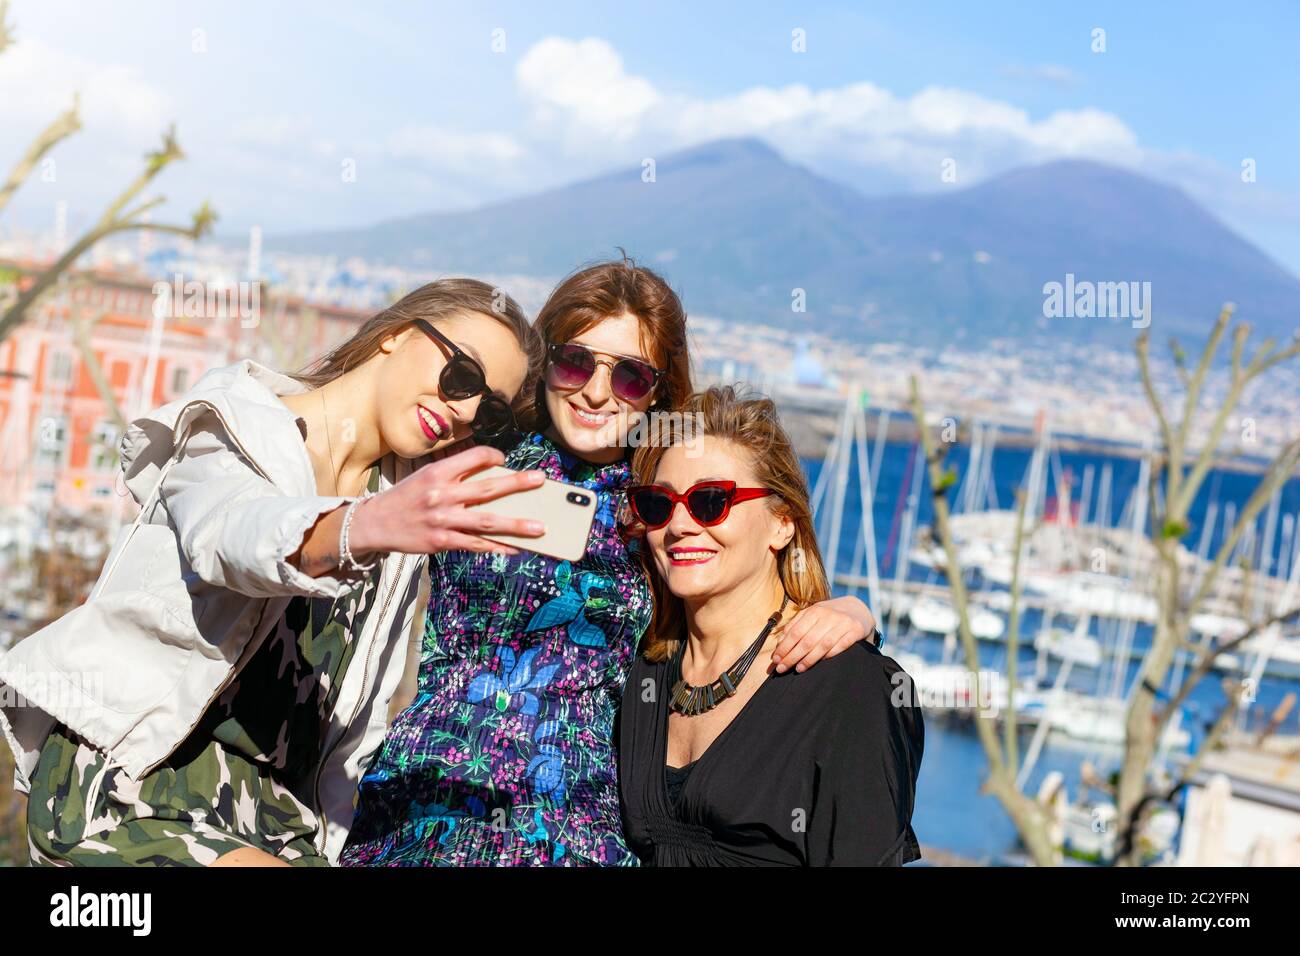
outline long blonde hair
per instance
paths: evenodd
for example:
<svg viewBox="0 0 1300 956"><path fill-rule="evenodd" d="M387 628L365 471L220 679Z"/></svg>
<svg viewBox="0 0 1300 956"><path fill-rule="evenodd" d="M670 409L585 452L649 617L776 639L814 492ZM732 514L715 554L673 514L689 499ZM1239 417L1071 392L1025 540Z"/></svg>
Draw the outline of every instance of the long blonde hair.
<svg viewBox="0 0 1300 956"><path fill-rule="evenodd" d="M447 278L428 283L414 290L364 322L353 335L304 369L287 374L308 388L318 388L363 363L377 352L382 341L421 318L436 326L443 320L460 313L476 313L501 322L514 334L528 360L529 377L516 399L516 404L527 394L541 367L543 345L518 304L504 292L478 280L467 278Z"/></svg>
<svg viewBox="0 0 1300 956"><path fill-rule="evenodd" d="M795 611L827 599L829 588L814 529L808 486L800 461L770 399L742 393L732 386L716 386L690 396L682 407L679 425L695 427L694 437L701 433L736 444L747 455L760 485L776 492L761 503L793 521L794 534L787 546L776 554L777 573L791 601L782 620L787 623ZM671 593L655 567L647 547L641 547L641 557L654 597L654 616L643 643L643 654L652 662L667 660L676 652L685 626L685 609L682 600ZM691 436L682 428L674 428L665 440L640 446L633 457L633 470L638 483L650 483L667 448Z"/></svg>

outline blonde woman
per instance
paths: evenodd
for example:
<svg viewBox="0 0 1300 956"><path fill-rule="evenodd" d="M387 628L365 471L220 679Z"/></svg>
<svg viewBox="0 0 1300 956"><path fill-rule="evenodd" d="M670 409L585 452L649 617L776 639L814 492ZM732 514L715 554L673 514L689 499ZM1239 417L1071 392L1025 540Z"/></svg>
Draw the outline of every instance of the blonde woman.
<svg viewBox="0 0 1300 956"><path fill-rule="evenodd" d="M673 866L760 865L896 865L919 859L919 845L910 823L923 747L923 722L906 673L872 644L862 642L808 670L777 673L771 662L785 625L799 610L825 600L829 591L813 529L805 480L797 457L769 399L742 400L729 388L714 388L692 397L683 411L701 416L704 435L689 450L681 443L640 448L633 465L640 482L628 489L630 504L645 533L645 555L653 580L656 611L643 648L628 677L620 716L619 761L624 828L629 845L645 864Z"/></svg>
<svg viewBox="0 0 1300 956"><path fill-rule="evenodd" d="M19 788L28 791L28 837L33 862L40 865L326 865L336 857L348 832L360 770L383 738L388 704L400 678L425 554L450 549L518 553L481 537L482 533L538 534L536 523L507 520L465 506L541 484L540 472L462 484L465 474L504 461L502 453L486 446L430 461L473 433L483 441L505 437L511 425L510 406L539 358L538 342L518 305L481 281L450 278L421 287L378 314L308 371L288 376L248 359L206 373L186 395L133 421L122 442L122 473L142 512L115 546L88 601L0 656L0 726L15 753Z"/></svg>

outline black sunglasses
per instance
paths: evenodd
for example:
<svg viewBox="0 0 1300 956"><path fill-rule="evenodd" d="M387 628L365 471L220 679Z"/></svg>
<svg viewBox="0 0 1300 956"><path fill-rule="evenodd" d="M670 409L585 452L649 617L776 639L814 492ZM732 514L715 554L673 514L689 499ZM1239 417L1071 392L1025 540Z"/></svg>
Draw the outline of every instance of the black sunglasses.
<svg viewBox="0 0 1300 956"><path fill-rule="evenodd" d="M451 350L452 354L440 373L439 387L445 397L452 400L463 400L482 395L471 429L476 438L495 439L517 433L517 425L509 403L489 389L484 371L479 363L428 322L417 318L413 324Z"/></svg>

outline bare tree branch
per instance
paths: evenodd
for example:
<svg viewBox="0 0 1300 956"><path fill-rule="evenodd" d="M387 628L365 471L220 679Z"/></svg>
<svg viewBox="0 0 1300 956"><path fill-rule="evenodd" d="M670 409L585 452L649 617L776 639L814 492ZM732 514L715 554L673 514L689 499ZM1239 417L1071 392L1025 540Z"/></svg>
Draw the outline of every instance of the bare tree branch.
<svg viewBox="0 0 1300 956"><path fill-rule="evenodd" d="M3 186L0 186L0 211L4 210L13 195L27 178L46 153L63 140L79 131L81 127L78 111L78 99L74 96L73 106L54 120L30 145L11 171Z"/></svg>
<svg viewBox="0 0 1300 956"><path fill-rule="evenodd" d="M146 155L146 169L109 206L96 225L79 238L51 267L40 274L35 280L0 317L0 342L20 325L31 306L86 252L108 236L132 231L143 230L195 239L200 238L210 230L217 217L207 201L193 214L190 227L142 222L143 215L166 200L161 197L145 201L126 214L121 211L167 166L184 155L176 141L173 127L165 133L162 147Z"/></svg>
<svg viewBox="0 0 1300 956"><path fill-rule="evenodd" d="M1184 515L1209 471L1229 417L1238 404L1242 392L1249 379L1243 373L1241 366L1242 352L1250 327L1243 323L1234 329L1232 370L1228 394L1213 418L1208 438L1203 445L1189 474L1183 476L1181 459L1177 484L1171 488L1167 496L1169 514ZM1181 433L1184 444L1189 436L1190 423L1190 418Z"/></svg>
<svg viewBox="0 0 1300 956"><path fill-rule="evenodd" d="M1190 432L1192 419L1199 402L1204 381L1235 308L1231 303L1227 303L1222 308L1200 357L1195 371L1186 389L1179 432L1185 442ZM1183 478L1183 466L1182 455L1185 450L1180 444L1175 458L1171 453L1170 470L1178 476L1172 479L1168 497L1175 498ZM1210 443L1211 454L1216 449L1218 443Z"/></svg>
<svg viewBox="0 0 1300 956"><path fill-rule="evenodd" d="M1173 437L1169 423L1164 413L1163 406L1156 394L1150 370L1149 359L1149 334L1144 330L1138 338L1136 347L1142 384L1157 420L1161 435L1166 450L1171 449L1173 442Z"/></svg>
<svg viewBox="0 0 1300 956"><path fill-rule="evenodd" d="M1274 614L1251 625L1241 634L1214 648L1195 647L1201 654L1183 682L1178 692L1163 709L1157 720L1158 726L1157 737L1161 734L1171 718L1188 698L1198 684L1213 668L1215 663L1222 655L1230 653L1252 637L1272 626L1300 615L1300 606Z"/></svg>
<svg viewBox="0 0 1300 956"><path fill-rule="evenodd" d="M911 408L927 469L933 501L935 531L944 549L947 579L959 620L958 630L966 666L973 678L975 701L981 701L978 648L969 624L969 600L951 529L947 490L955 480L955 474L942 468L945 452L937 449L925 424L925 412L916 375L910 378ZM989 765L989 774L981 789L996 796L1017 829L1023 842L1037 865L1050 866L1058 861L1059 847L1054 846L1048 828L1050 809L1022 793L1015 781L1015 767L1003 752L994 727L977 713L973 723ZM1014 709L1003 718L1010 722L1014 721ZM1013 589L1018 589L1018 581L1013 581Z"/></svg>
<svg viewBox="0 0 1300 956"><path fill-rule="evenodd" d="M174 124L163 133L163 144L159 149L151 151L145 155L146 165L140 175L106 208L99 221L97 228L103 229L110 227L114 223L138 214L145 210L141 209L124 217L119 215L124 207L130 202L171 163L184 158L184 154L176 140Z"/></svg>
<svg viewBox="0 0 1300 956"><path fill-rule="evenodd" d="M12 44L14 40L14 35L12 25L8 22L9 4L9 0L0 0L0 54L3 54Z"/></svg>
<svg viewBox="0 0 1300 956"><path fill-rule="evenodd" d="M1220 448L1229 417L1234 413L1247 386L1266 370L1300 352L1300 338L1287 349L1278 350L1272 341L1266 341L1247 362L1243 358L1250 327L1242 322L1233 329L1230 380L1225 398L1213 416L1209 434L1188 470L1184 458L1205 379L1223 337L1233 306L1223 308L1195 372L1189 379L1178 429L1166 431L1168 420L1151 381L1145 336L1136 347L1145 393L1160 424L1169 455L1163 469L1166 479L1162 495L1153 467L1151 487L1151 510L1156 556L1156 596L1158 611L1153 639L1140 664L1137 682L1126 709L1124 753L1115 794L1122 842L1116 865L1135 865L1141 862L1136 842L1145 807L1160 795L1151 793L1149 779L1151 763L1159 740L1190 694L1221 655L1268 625L1261 620L1236 639L1212 651L1200 647L1200 658L1183 681L1174 700L1157 712L1156 699L1180 648L1186 646L1190 618L1212 592L1234 550L1278 488L1300 465L1300 439L1286 445L1274 460L1240 513L1207 569L1201 573L1189 602L1183 605L1180 579L1182 564L1180 539L1187 533L1189 509L1211 468L1223 461Z"/></svg>
<svg viewBox="0 0 1300 956"><path fill-rule="evenodd" d="M1180 790L1191 783L1207 755L1215 749L1241 704L1245 688L1239 685L1233 687L1231 681L1224 681L1224 688L1228 701L1220 710L1211 728L1197 753L1183 767L1176 781L1163 792L1148 791L1142 795L1127 823L1122 820L1117 845L1118 857L1131 859L1136 853L1137 836L1146 818L1146 808L1156 802L1172 803Z"/></svg>
<svg viewBox="0 0 1300 956"><path fill-rule="evenodd" d="M1196 591L1186 608L1186 618L1197 612L1201 603L1209 594L1223 567L1248 527L1268 503L1276 489L1291 477L1300 463L1300 439L1296 439L1287 445L1270 466L1246 504L1239 513L1232 529L1221 545L1209 569L1202 575Z"/></svg>
<svg viewBox="0 0 1300 956"><path fill-rule="evenodd" d="M75 318L71 323L74 341L94 387L107 408L115 426L120 434L124 433L127 427L126 417L119 404L92 346L91 334L95 325L104 318L105 313L101 311L91 316Z"/></svg>
<svg viewBox="0 0 1300 956"><path fill-rule="evenodd" d="M1015 692L1018 679L1018 667L1022 557L1024 538L1024 527L1028 495L1023 489L1017 491L1017 504L1011 584L1011 603L1009 612L1007 648L1007 713L1004 719L1004 747L1008 766L1014 768L1019 767L1019 760Z"/></svg>

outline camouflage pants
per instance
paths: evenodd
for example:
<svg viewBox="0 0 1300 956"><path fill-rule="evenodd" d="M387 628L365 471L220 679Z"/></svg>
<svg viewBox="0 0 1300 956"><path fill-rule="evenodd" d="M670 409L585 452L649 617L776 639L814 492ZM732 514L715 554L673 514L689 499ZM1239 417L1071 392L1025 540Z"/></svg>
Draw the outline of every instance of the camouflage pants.
<svg viewBox="0 0 1300 956"><path fill-rule="evenodd" d="M167 761L136 782L99 751L62 726L57 724L41 752L28 799L28 840L33 866L198 866L210 864L221 855L240 848L258 848L292 865L327 866L329 861L314 848L317 823L314 813L262 765L224 748L219 742L196 735Z"/></svg>

